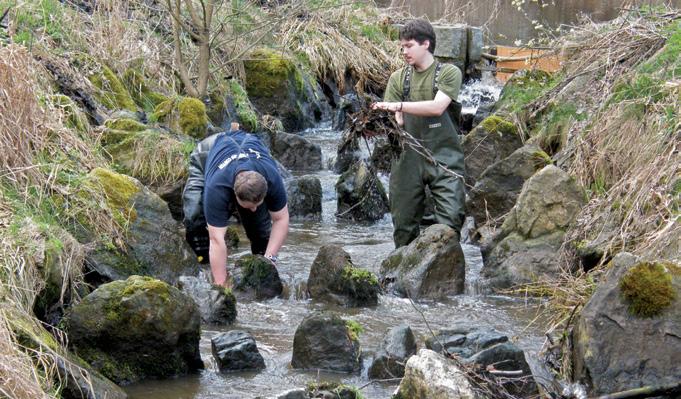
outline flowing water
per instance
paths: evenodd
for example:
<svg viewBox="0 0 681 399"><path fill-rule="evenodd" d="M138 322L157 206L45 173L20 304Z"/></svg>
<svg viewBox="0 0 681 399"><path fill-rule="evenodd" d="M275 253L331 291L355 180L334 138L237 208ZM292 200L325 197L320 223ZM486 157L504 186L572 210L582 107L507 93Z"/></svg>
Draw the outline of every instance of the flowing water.
<svg viewBox="0 0 681 399"><path fill-rule="evenodd" d="M514 339L525 352L534 369L539 368L535 357L543 341L543 326L524 327L536 316L537 304L514 298L479 294L479 275L483 260L477 247L463 244L466 260L466 294L452 296L441 302L418 302L418 312L408 300L388 295L380 297L378 306L369 308L342 308L307 299L302 295L311 265L321 246L331 244L340 245L350 254L355 265L375 272L379 271L380 263L394 248L392 241L392 226L389 215L377 223L369 224L340 221L335 219L336 203L335 184L339 176L328 169L315 173L322 180L323 194L323 214L320 221L292 221L288 239L280 254L279 273L289 288L284 297L261 302L238 303L238 321L232 326L203 326L200 347L206 369L198 374L170 380L144 382L125 388L132 399L170 399L247 398L275 396L286 390L305 386L307 382L319 379L336 380L360 387L366 385L362 390L366 398L390 398L398 383L369 383L366 374L372 351L376 349L389 327L405 324L411 326L417 337L421 349L430 329L437 330L461 323L477 326L492 327ZM343 316L357 321L365 328L359 339L365 353L363 371L355 375L308 372L290 369L293 338L296 328L305 316L322 310L335 311ZM247 330L254 335L267 367L259 372L220 374L212 357L210 340L215 334L233 329ZM323 125L301 133L322 147L325 162L335 154L340 133ZM475 83L479 89L469 86L461 90L464 108L473 110L481 89L499 95L496 89ZM230 261L249 252L248 244L243 242L230 257Z"/></svg>

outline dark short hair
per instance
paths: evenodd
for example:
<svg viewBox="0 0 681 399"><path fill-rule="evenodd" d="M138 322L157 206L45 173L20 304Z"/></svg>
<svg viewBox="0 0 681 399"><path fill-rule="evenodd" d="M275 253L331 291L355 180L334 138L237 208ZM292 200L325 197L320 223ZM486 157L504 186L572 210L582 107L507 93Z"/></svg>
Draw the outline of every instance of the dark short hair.
<svg viewBox="0 0 681 399"><path fill-rule="evenodd" d="M433 55L436 44L436 36L433 28L429 21L421 19L414 19L409 21L399 29L399 40L414 40L421 44L426 40L430 41L428 51Z"/></svg>
<svg viewBox="0 0 681 399"><path fill-rule="evenodd" d="M250 202L256 204L263 200L267 192L268 187L267 182L263 176L259 173L254 171L242 171L235 176L234 189L236 197L241 201Z"/></svg>

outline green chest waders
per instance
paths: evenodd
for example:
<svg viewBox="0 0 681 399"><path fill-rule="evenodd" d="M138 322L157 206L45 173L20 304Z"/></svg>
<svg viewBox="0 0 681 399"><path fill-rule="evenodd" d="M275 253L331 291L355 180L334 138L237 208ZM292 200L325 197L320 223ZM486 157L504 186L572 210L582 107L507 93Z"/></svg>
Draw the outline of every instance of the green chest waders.
<svg viewBox="0 0 681 399"><path fill-rule="evenodd" d="M392 167L390 179L390 202L394 228L394 240L396 247L407 245L420 234L420 221L423 216L425 199L425 186L429 187L433 197L435 223L445 224L460 232L464 216L465 196L463 180L452 175L431 161L407 146ZM464 157L458 136L458 131L447 112L435 117L421 117L404 114L405 129L430 151L434 159L450 170L462 176L464 175ZM409 101L408 94L403 100Z"/></svg>

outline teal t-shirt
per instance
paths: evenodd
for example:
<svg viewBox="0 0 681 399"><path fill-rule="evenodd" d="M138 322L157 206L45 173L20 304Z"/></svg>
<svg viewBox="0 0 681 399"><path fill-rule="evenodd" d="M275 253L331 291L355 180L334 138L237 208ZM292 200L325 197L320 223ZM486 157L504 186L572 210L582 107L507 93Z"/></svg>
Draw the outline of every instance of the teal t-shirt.
<svg viewBox="0 0 681 399"><path fill-rule="evenodd" d="M411 78L410 99L402 99L404 78L406 71L410 66L404 67L395 72L390 76L383 100L388 102L411 101L429 101L434 99L433 88L433 80L436 62L433 62L432 66L421 72L419 72L413 69ZM462 80L462 74L458 67L451 64L443 63L440 73L438 84L438 90L450 97L452 101L456 101L458 96Z"/></svg>

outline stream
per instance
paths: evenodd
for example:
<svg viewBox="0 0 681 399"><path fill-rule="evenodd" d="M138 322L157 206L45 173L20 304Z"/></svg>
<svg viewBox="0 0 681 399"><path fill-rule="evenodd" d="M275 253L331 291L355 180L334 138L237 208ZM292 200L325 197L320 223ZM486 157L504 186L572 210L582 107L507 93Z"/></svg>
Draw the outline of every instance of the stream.
<svg viewBox="0 0 681 399"><path fill-rule="evenodd" d="M351 256L356 266L378 273L381 261L394 249L390 214L374 225L336 220L336 200L335 185L339 175L326 169L313 174L321 179L323 190L323 213L320 221L291 221L289 237L279 256L278 271L287 288L282 297L262 302L237 303L238 315L236 323L230 326L203 325L200 347L205 369L198 374L162 381L144 381L125 388L131 399L186 399L275 397L286 390L303 387L310 381L331 380L361 387L365 398L389 398L399 383L370 383L366 374L373 352L377 348L388 328L404 324L409 325L417 336L419 348L423 348L430 329L436 330L449 327L456 323L493 328L507 335L525 352L533 370L540 370L537 354L542 345L545 326L535 323L526 328L537 315L538 305L536 301L481 293L479 277L483 259L477 246L462 243L466 260L466 292L462 295L452 296L441 302L419 301L416 305L424 315L415 310L409 300L388 295L379 296L379 306L367 308L343 308L304 298L303 294L310 267L321 246L333 244L342 246ZM290 365L294 333L303 318L317 311L334 311L345 317L358 321L364 330L359 339L364 353L362 373L354 375L310 372L291 369ZM219 374L211 352L211 336L234 329L245 330L253 334L266 363L266 369L259 372ZM324 165L334 156L341 132L331 129L329 122L300 133L321 146ZM480 82L465 85L461 94L465 110L474 110L481 91L490 91L498 99L499 89ZM250 253L248 242L243 239L237 250L230 254L230 264L238 257ZM381 176L383 183L387 185L387 176Z"/></svg>

